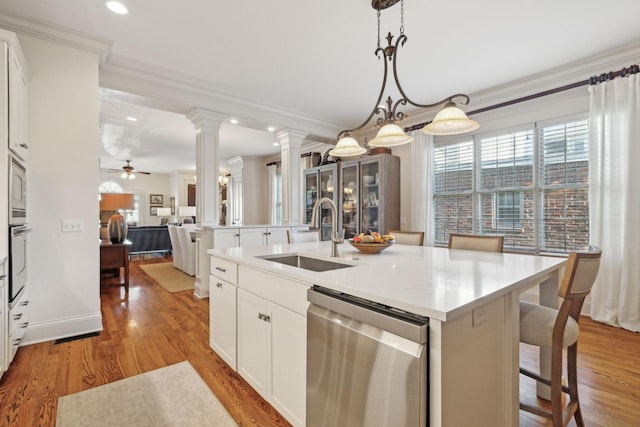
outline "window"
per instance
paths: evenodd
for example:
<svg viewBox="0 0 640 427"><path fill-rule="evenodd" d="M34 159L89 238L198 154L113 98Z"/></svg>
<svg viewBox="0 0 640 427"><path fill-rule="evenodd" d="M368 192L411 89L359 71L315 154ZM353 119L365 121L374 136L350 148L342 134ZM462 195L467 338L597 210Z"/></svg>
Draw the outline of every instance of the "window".
<svg viewBox="0 0 640 427"><path fill-rule="evenodd" d="M276 203L275 207L276 215L276 224L282 224L282 174L276 175L275 184L276 188L275 190L276 198L275 203Z"/></svg>
<svg viewBox="0 0 640 427"><path fill-rule="evenodd" d="M433 194L434 240L436 244L446 244L450 233L500 234L505 236L505 247L514 250L563 253L588 245L588 123L585 119L537 124L515 130L480 136L436 147L434 151Z"/></svg>

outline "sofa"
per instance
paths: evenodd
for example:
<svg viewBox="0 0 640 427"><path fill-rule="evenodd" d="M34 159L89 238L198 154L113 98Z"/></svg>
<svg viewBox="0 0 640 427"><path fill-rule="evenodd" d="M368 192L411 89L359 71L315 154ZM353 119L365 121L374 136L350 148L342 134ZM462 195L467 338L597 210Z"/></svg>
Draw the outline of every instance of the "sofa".
<svg viewBox="0 0 640 427"><path fill-rule="evenodd" d="M128 228L127 240L131 241L130 254L141 254L157 252L163 252L167 253L172 252L172 246L167 225L160 225L158 226L132 226Z"/></svg>

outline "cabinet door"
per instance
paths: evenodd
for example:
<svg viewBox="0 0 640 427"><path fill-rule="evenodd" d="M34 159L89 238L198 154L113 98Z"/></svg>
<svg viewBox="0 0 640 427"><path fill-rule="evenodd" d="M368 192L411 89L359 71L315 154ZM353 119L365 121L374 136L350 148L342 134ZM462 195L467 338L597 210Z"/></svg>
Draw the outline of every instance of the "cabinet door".
<svg viewBox="0 0 640 427"><path fill-rule="evenodd" d="M362 215L361 222L363 232L371 231L382 232L379 228L380 224L379 211L379 200L381 196L380 189L380 161L374 161L370 162L362 162L361 166L362 198ZM385 229L382 234L387 231Z"/></svg>
<svg viewBox="0 0 640 427"><path fill-rule="evenodd" d="M305 170L304 175L304 195L305 199L304 204L305 204L304 223L309 224L311 220L312 216L312 209L315 203L318 198L318 189L319 185L318 180L318 173L316 169L310 170Z"/></svg>
<svg viewBox="0 0 640 427"><path fill-rule="evenodd" d="M271 396L270 401L276 409L280 412L295 426L305 426L306 400L306 319L302 316L275 304L270 304L271 318L271 355L272 359Z"/></svg>
<svg viewBox="0 0 640 427"><path fill-rule="evenodd" d="M236 292L237 288L231 284L211 275L209 280L210 288L210 345L215 352L228 364L235 370L237 370L236 333Z"/></svg>
<svg viewBox="0 0 640 427"><path fill-rule="evenodd" d="M331 199L337 207L339 203L338 196L338 189L339 185L337 164L322 167L319 172L320 174L321 197ZM332 225L331 220L332 219L330 206L326 203L321 206L319 214L321 222L321 240L330 240L331 238ZM341 232L341 219L338 215L338 223L336 226L338 231Z"/></svg>
<svg viewBox="0 0 640 427"><path fill-rule="evenodd" d="M19 156L26 161L26 143L22 140L23 136L21 133L24 127L23 123L26 119L21 117L23 113L22 103L26 101L22 99L24 93L23 84L26 86L26 82L23 75L22 69L15 52L15 48L9 47L9 147Z"/></svg>
<svg viewBox="0 0 640 427"><path fill-rule="evenodd" d="M246 247L258 246L262 246L266 245L267 232L266 228L244 228L240 230L240 242L239 246Z"/></svg>
<svg viewBox="0 0 640 427"><path fill-rule="evenodd" d="M290 228L284 227L280 227L276 228L267 228L267 245L280 244L288 244L287 230Z"/></svg>
<svg viewBox="0 0 640 427"><path fill-rule="evenodd" d="M238 288L237 293L238 302L237 306L238 312L238 373L263 397L268 400L269 376L271 362L268 347L270 340L270 319L268 311L268 304L265 300Z"/></svg>
<svg viewBox="0 0 640 427"><path fill-rule="evenodd" d="M221 249L226 248L237 247L239 243L239 229L217 229L213 231L214 240L213 243L213 249Z"/></svg>
<svg viewBox="0 0 640 427"><path fill-rule="evenodd" d="M341 173L342 191L340 195L341 199L340 203L342 207L342 226L345 232L344 239L352 238L360 233L359 220L359 201L360 196L359 187L359 162L343 162Z"/></svg>

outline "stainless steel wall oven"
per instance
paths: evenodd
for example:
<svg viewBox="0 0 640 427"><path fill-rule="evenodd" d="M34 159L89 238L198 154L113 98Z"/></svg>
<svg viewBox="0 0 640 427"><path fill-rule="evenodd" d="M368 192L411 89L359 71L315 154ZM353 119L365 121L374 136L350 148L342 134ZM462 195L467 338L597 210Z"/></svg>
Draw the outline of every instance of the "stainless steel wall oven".
<svg viewBox="0 0 640 427"><path fill-rule="evenodd" d="M27 186L26 167L18 159L13 156L9 156L9 201L9 226L26 224L27 198Z"/></svg>

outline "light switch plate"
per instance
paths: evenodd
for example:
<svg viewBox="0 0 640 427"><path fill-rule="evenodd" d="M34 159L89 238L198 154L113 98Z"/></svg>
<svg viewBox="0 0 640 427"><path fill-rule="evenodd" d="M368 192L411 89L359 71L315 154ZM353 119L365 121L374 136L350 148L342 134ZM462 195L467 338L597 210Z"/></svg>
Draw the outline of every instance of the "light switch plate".
<svg viewBox="0 0 640 427"><path fill-rule="evenodd" d="M84 230L84 220L80 219L68 219L66 220L62 220L62 232L83 232Z"/></svg>

